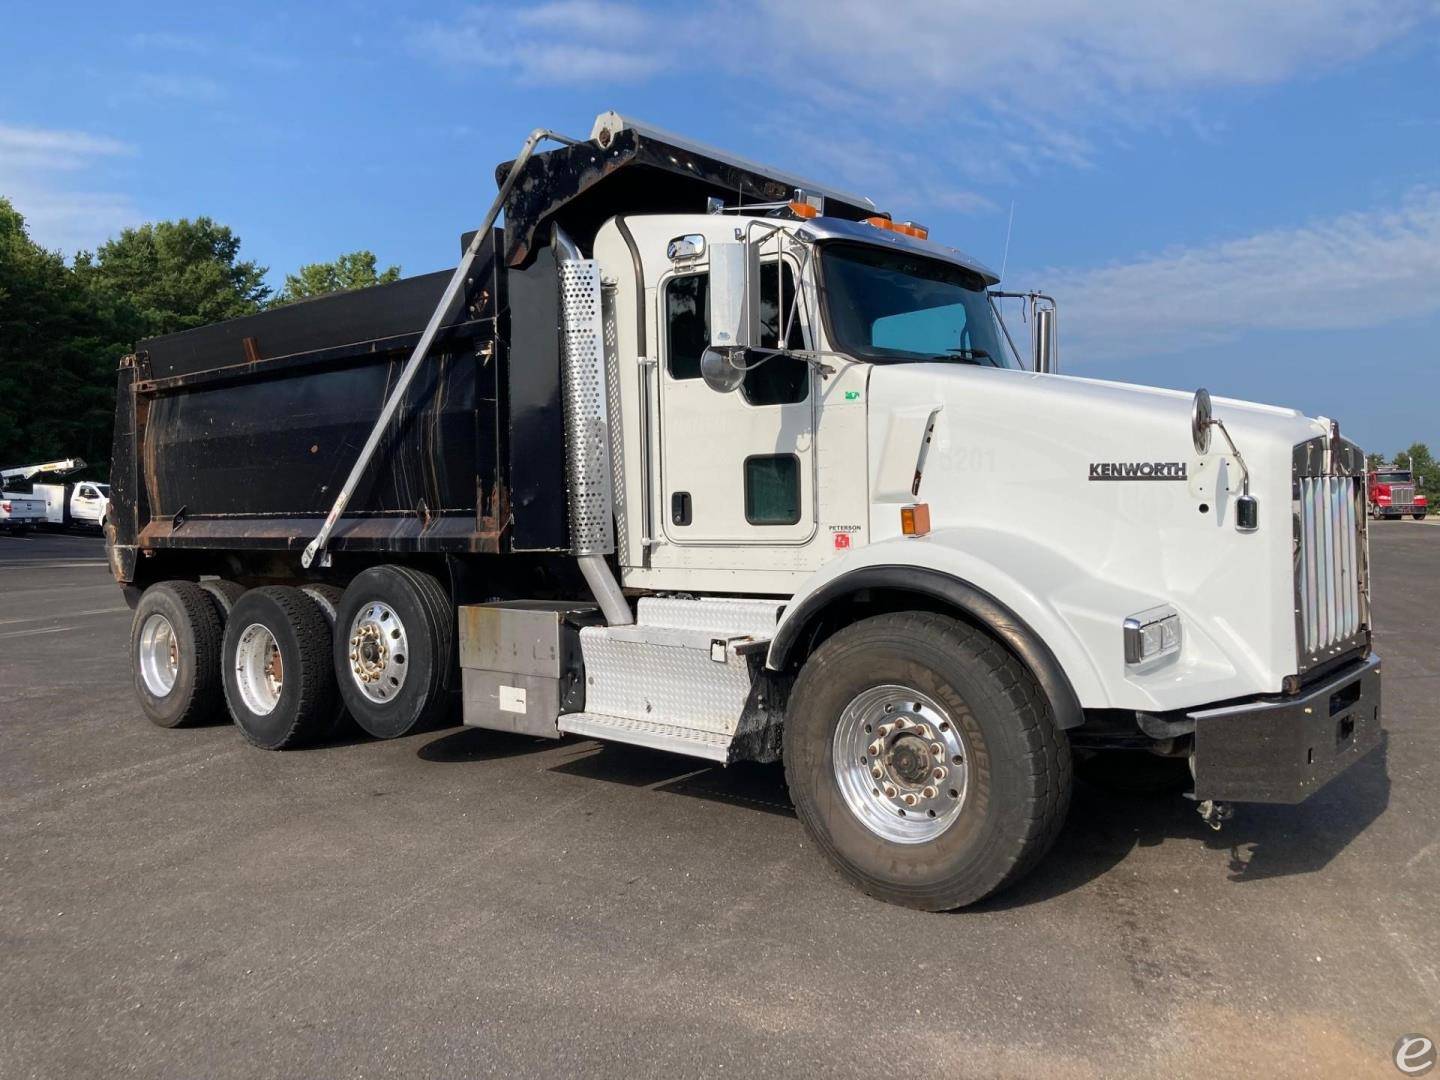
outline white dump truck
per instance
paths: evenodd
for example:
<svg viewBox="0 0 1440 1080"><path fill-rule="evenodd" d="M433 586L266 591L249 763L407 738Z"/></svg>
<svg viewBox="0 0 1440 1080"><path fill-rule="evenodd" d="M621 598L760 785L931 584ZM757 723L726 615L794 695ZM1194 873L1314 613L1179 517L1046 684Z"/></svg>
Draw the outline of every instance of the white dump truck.
<svg viewBox="0 0 1440 1080"><path fill-rule="evenodd" d="M135 609L131 643L136 694L151 721L175 727L226 708L250 742L274 750L324 736L340 704L373 737L398 737L445 720L551 739L574 735L667 750L717 763L782 761L797 814L818 848L857 887L890 901L931 910L966 906L1012 883L1040 862L1066 815L1075 761L1110 761L1112 776L1166 765L1214 825L1234 802L1300 802L1379 741L1379 661L1371 652L1363 454L1330 422L1284 408L1058 374L1053 301L1022 293L1025 335L999 318L998 276L982 263L862 198L606 112L585 140L537 130L496 173L499 192L455 269L141 342L121 366L107 551Z"/></svg>

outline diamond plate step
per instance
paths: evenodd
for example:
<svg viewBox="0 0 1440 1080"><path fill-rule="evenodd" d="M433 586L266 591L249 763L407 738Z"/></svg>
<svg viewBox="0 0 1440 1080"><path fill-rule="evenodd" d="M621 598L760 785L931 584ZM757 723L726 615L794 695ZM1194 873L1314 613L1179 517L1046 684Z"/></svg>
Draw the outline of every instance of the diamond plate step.
<svg viewBox="0 0 1440 1080"><path fill-rule="evenodd" d="M731 737L727 734L712 733L655 721L641 720L597 713L580 712L560 715L558 725L561 731L583 736L647 747L720 762L727 762Z"/></svg>
<svg viewBox="0 0 1440 1080"><path fill-rule="evenodd" d="M704 632L718 638L749 636L764 639L772 638L784 605L784 601L721 597L690 599L667 597L643 597L638 604L636 625Z"/></svg>

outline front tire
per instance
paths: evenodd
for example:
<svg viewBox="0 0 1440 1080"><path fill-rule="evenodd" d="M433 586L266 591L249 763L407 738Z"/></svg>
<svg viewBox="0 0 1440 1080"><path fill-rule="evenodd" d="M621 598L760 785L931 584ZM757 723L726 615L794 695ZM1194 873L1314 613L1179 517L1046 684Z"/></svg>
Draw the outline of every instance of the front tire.
<svg viewBox="0 0 1440 1080"><path fill-rule="evenodd" d="M972 904L1012 884L1030 870L1054 842L1069 806L1072 770L1068 740L1056 729L1048 700L1027 670L999 643L977 629L941 615L915 612L877 616L847 627L825 641L807 661L793 688L784 736L785 772L797 812L808 833L841 873L868 894L893 903L926 910L948 910Z"/></svg>
<svg viewBox="0 0 1440 1080"><path fill-rule="evenodd" d="M1422 521L1426 518L1427 514L1424 510L1421 512L1417 512L1412 514L1413 519L1418 521Z"/></svg>
<svg viewBox="0 0 1440 1080"><path fill-rule="evenodd" d="M435 725L448 711L451 700L444 683L455 654L455 617L447 590L433 576L404 566L384 565L366 569L347 586L335 615L334 670L346 707L359 727L375 738L392 739Z"/></svg>
<svg viewBox="0 0 1440 1080"><path fill-rule="evenodd" d="M222 648L225 698L236 725L248 741L264 749L281 750L314 741L327 731L334 713L335 687L330 657L331 629L318 606L296 588L270 585L245 592L229 611Z"/></svg>
<svg viewBox="0 0 1440 1080"><path fill-rule="evenodd" d="M221 620L208 594L196 583L185 581L166 581L149 586L141 596L133 615L130 645L135 690L143 712L150 721L160 727L173 728L194 724L215 715L222 707L220 664L221 646Z"/></svg>

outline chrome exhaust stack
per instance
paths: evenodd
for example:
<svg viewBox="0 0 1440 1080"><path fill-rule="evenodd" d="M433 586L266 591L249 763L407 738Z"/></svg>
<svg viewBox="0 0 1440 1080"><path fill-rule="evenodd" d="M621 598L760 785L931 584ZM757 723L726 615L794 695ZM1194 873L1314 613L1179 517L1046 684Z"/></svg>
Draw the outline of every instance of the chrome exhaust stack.
<svg viewBox="0 0 1440 1080"><path fill-rule="evenodd" d="M614 551L614 515L600 273L597 262L583 258L578 248L557 224L552 228L552 245L556 255L562 320L561 383L564 421L567 500L571 549L608 625L630 625L635 618L605 557Z"/></svg>

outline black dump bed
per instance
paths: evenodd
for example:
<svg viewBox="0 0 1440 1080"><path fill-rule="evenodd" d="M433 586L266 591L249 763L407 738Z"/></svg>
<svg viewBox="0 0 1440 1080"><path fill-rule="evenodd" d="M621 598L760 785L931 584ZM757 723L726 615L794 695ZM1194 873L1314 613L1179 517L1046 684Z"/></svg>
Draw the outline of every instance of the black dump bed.
<svg viewBox="0 0 1440 1080"><path fill-rule="evenodd" d="M790 198L792 188L779 178L629 129L532 157L505 205L505 223L484 245L461 302L450 314L331 538L333 552L464 553L564 550L568 543L564 491L556 273L548 242L551 221L560 224L587 253L600 224L617 214L702 211L710 195L733 205ZM449 279L451 270L281 307L239 319L140 342L120 368L112 470L111 565L120 581L133 581L141 558L184 552L301 552L318 531ZM854 218L873 213L873 207L831 200L826 213Z"/></svg>

